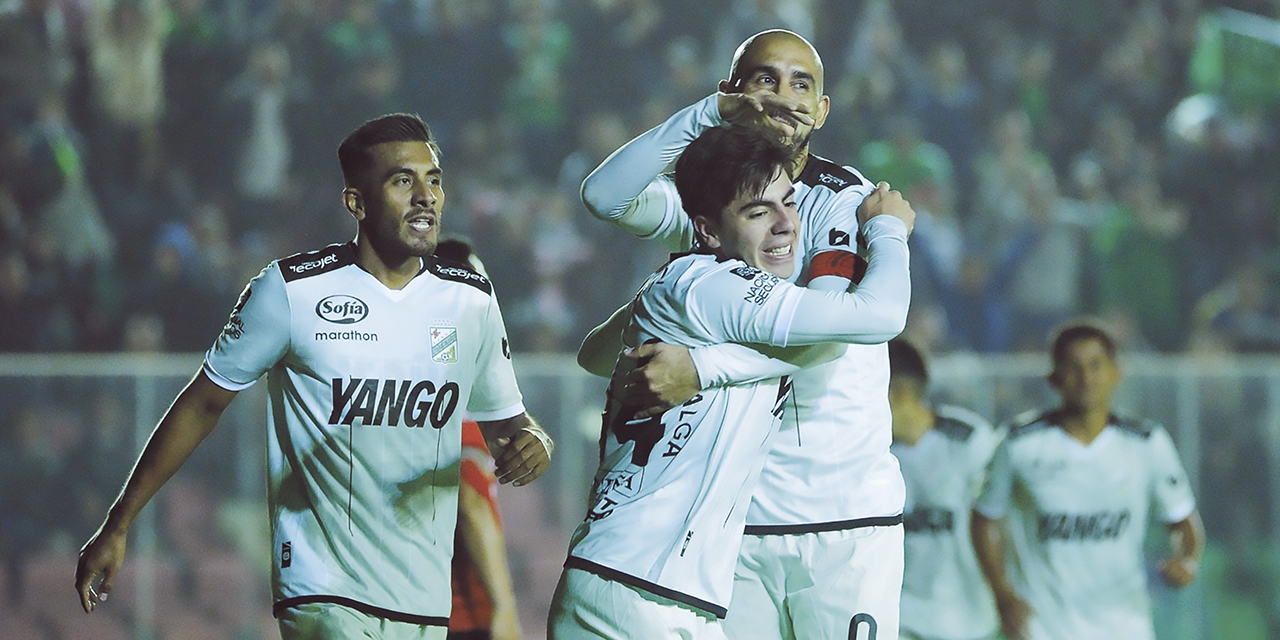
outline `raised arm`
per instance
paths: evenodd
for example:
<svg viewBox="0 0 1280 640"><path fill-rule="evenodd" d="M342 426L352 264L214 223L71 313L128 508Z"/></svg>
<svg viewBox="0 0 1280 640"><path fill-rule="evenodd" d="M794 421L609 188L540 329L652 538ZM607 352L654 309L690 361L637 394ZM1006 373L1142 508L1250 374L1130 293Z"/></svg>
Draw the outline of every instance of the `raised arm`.
<svg viewBox="0 0 1280 640"><path fill-rule="evenodd" d="M182 465L216 425L220 417L236 394L217 385L202 371L198 372L178 396L155 428L128 477L123 489L111 507L104 522L81 550L76 572L76 587L84 610L88 613L107 598L116 575L124 560L128 530L140 511ZM94 586L100 576L102 584Z"/></svg>

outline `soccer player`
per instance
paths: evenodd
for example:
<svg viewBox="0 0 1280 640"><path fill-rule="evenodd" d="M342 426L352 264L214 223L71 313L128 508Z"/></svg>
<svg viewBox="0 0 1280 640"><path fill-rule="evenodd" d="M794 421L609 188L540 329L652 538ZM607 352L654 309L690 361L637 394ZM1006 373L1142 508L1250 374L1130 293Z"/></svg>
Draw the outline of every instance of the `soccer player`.
<svg viewBox="0 0 1280 640"><path fill-rule="evenodd" d="M888 342L891 376L889 389L894 441L891 450L899 461L906 485L904 573L902 586L900 638L904 640L988 640L996 637L999 627L994 600L979 567L970 538L969 517L996 442L996 432L986 420L963 408L929 402L929 371L924 357L914 345L900 337Z"/></svg>
<svg viewBox="0 0 1280 640"><path fill-rule="evenodd" d="M86 613L104 602L125 556L127 532L135 517L216 424L235 394L266 374L270 401L268 445L273 607L284 640L320 638L444 638L451 603L449 571L457 512L461 422L464 411L477 421L497 456L497 475L503 483L526 484L546 471L553 445L526 413L512 368L501 315L488 280L464 267L441 265L433 256L445 204L439 151L429 129L416 115L392 114L366 122L340 143L338 155L345 182L341 200L358 223L355 240L274 261L249 283L201 367L160 420L102 525L81 550L75 582Z"/></svg>
<svg viewBox="0 0 1280 640"><path fill-rule="evenodd" d="M497 480L491 470L491 455L477 424L473 420L463 419L459 496L459 514L452 567L453 605L450 617L447 640L521 640L522 634L495 492Z"/></svg>
<svg viewBox="0 0 1280 640"><path fill-rule="evenodd" d="M631 353L646 365L624 376L617 388L626 400L650 406L641 417L685 401L703 389L779 375L792 375L795 393L752 499L726 630L731 637L768 639L897 636L903 531L901 524L905 490L897 461L889 451L892 437L887 393L889 378L887 349L883 343L851 345L838 360L802 369L738 344L704 346L642 345ZM846 291L860 271L858 206L874 187L855 170L808 153L809 136L823 125L829 111L821 60L811 44L795 33L775 29L754 35L741 44L717 93L674 114L666 122L632 140L607 159L583 182L582 197L593 214L641 237L656 239L677 250L689 249L693 241L692 225L681 212L681 199L662 169L700 132L728 121L774 132L792 148L789 166L800 218L797 253L800 264L788 279L814 290ZM580 355L580 361L595 373L609 374L601 358Z"/></svg>
<svg viewBox="0 0 1280 640"><path fill-rule="evenodd" d="M790 381L772 376L758 381L713 387L659 416L635 418L636 407L619 402L611 386L601 435L601 460L587 517L575 533L549 618L549 636L555 640L586 638L724 638L718 619L725 615L733 589L733 575L751 493L790 395ZM863 210L871 257L867 275L856 293L810 291L785 282L795 269L799 223L790 176L784 170L791 158L789 149L744 126L709 128L688 146L676 164L675 185L700 241L701 250L677 257L650 278L624 313L629 319L623 342L632 346L653 339L692 347L727 342L756 343L781 347L829 342L882 342L902 330L908 299L906 238L915 215L901 195L882 188L869 197ZM844 346L825 345L813 349L834 357Z"/></svg>
<svg viewBox="0 0 1280 640"><path fill-rule="evenodd" d="M1003 631L1011 640L1153 640L1154 634L1144 568L1143 545L1149 519L1158 519L1168 526L1173 554L1157 566L1160 574L1172 587L1184 587L1195 578L1205 538L1188 480L1169 434L1153 421L1116 416L1111 401L1122 376L1112 337L1098 326L1082 323L1063 327L1051 341L1052 372L1047 378L1061 396L1061 405L1047 412L1017 419L996 450L972 517L973 542L981 567L995 595Z"/></svg>

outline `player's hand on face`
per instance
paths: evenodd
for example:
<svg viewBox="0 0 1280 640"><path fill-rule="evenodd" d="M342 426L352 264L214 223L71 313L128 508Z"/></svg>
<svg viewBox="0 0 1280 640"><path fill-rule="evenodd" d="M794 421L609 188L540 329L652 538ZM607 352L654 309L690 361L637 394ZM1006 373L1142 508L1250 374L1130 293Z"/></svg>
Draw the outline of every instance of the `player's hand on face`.
<svg viewBox="0 0 1280 640"><path fill-rule="evenodd" d="M689 400L701 390L701 383L694 363L686 347L656 342L651 342L629 350L620 359L613 378L614 396L625 405L642 407L635 417L646 418L658 415L673 407Z"/></svg>
<svg viewBox="0 0 1280 640"><path fill-rule="evenodd" d="M859 207L858 212L859 224L864 224L870 219L880 215L888 215L899 218L906 224L909 235L913 228L916 215L909 202L897 190L891 190L888 183L880 181L875 190L865 198Z"/></svg>
<svg viewBox="0 0 1280 640"><path fill-rule="evenodd" d="M501 449L495 453L496 468L495 473L500 484L511 483L515 486L523 486L537 479L549 466L551 456L555 448L555 444L549 435L536 425L529 425L520 429L510 436L496 439L496 443Z"/></svg>
<svg viewBox="0 0 1280 640"><path fill-rule="evenodd" d="M788 137L794 134L798 124L812 125L816 122L810 114L810 107L800 102L786 98L772 91L761 90L749 93L718 93L718 104L720 115L727 122L760 127Z"/></svg>
<svg viewBox="0 0 1280 640"><path fill-rule="evenodd" d="M113 581L123 562L126 548L126 536L124 532L105 533L101 528L84 546L80 552L75 577L75 585L83 608L86 613L92 613L98 605L105 601L112 587Z"/></svg>
<svg viewBox="0 0 1280 640"><path fill-rule="evenodd" d="M1183 588L1194 580L1198 572L1198 562L1191 558L1173 558L1162 561L1158 566L1158 570L1168 584L1176 588Z"/></svg>

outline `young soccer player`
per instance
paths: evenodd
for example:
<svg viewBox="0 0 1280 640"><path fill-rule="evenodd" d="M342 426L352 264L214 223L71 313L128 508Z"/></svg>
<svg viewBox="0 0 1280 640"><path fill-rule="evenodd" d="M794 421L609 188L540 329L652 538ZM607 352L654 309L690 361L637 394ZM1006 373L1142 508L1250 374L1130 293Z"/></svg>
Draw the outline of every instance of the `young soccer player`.
<svg viewBox="0 0 1280 640"><path fill-rule="evenodd" d="M636 407L618 401L612 387L601 438L602 458L587 519L575 533L548 623L552 639L593 638L724 637L717 619L725 615L733 588L733 574L751 493L790 395L789 380L772 378L711 388L659 416L636 418ZM691 347L729 342L756 343L780 347L828 342L883 342L901 330L907 302L906 239L914 214L900 195L882 188L869 198L863 215L872 258L867 277L856 293L822 292L795 287L783 280L794 272L799 226L791 180L785 170L792 154L772 138L743 127L715 127L705 131L685 149L676 165L675 185L703 249L674 259L651 277L624 313L628 322L623 341L631 346L655 339Z"/></svg>

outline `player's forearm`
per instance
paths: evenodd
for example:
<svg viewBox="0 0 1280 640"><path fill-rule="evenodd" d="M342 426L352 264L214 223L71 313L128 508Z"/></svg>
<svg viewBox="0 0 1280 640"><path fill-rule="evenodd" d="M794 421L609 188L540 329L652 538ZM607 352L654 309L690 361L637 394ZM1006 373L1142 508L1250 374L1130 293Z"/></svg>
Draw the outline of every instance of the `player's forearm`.
<svg viewBox="0 0 1280 640"><path fill-rule="evenodd" d="M1002 520L992 520L975 511L971 515L970 530L972 542L980 569L998 600L1018 596L1008 579L1005 566L1003 524Z"/></svg>
<svg viewBox="0 0 1280 640"><path fill-rule="evenodd" d="M577 353L577 362L582 369L601 377L609 377L617 360L619 353L624 347L622 333L630 319L630 305L625 305L614 312L605 322L591 330L585 338Z"/></svg>
<svg viewBox="0 0 1280 640"><path fill-rule="evenodd" d="M121 531L128 529L140 511L182 465L216 425L221 415L236 393L219 388L200 372L177 397L149 438L124 487L109 511L104 528Z"/></svg>
<svg viewBox="0 0 1280 640"><path fill-rule="evenodd" d="M632 140L613 153L584 180L581 190L583 202L591 213L600 219L625 225L622 217L636 214L628 211L628 207L663 170L704 130L720 123L716 101L714 95L680 111L663 123ZM629 231L647 233L654 229Z"/></svg>
<svg viewBox="0 0 1280 640"><path fill-rule="evenodd" d="M866 225L871 254L866 274L860 284L851 292L806 290L799 302L787 333L787 345L795 345L834 342L877 344L897 336L905 326L910 300L909 252L907 246L907 228L901 220L887 216L879 216Z"/></svg>
<svg viewBox="0 0 1280 640"><path fill-rule="evenodd" d="M1197 513L1193 512L1190 516L1169 526L1171 546L1173 550L1173 561L1188 561L1198 565L1205 546L1205 535L1202 523Z"/></svg>
<svg viewBox="0 0 1280 640"><path fill-rule="evenodd" d="M501 530L487 500L474 489L465 484L459 489L460 515L458 524L463 542L476 567L483 589L495 607L515 606L515 593L506 559L505 544Z"/></svg>
<svg viewBox="0 0 1280 640"><path fill-rule="evenodd" d="M741 345L734 342L693 348L689 352L697 371L701 388L705 388L754 382L798 373L804 369L833 360L844 354L847 345L830 343L799 347L781 348L764 345Z"/></svg>

